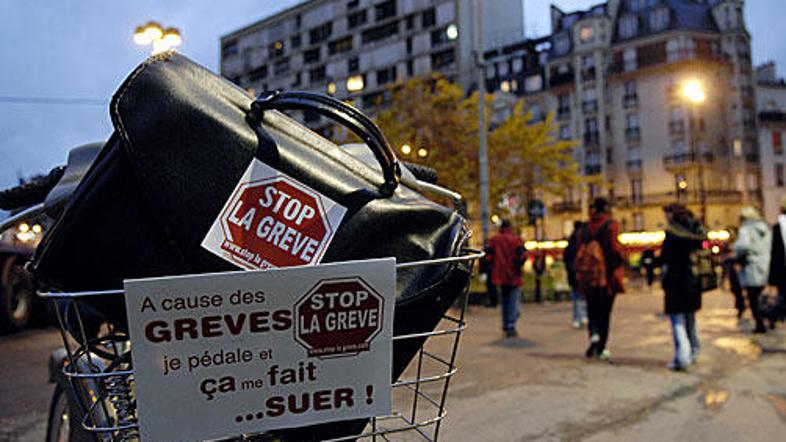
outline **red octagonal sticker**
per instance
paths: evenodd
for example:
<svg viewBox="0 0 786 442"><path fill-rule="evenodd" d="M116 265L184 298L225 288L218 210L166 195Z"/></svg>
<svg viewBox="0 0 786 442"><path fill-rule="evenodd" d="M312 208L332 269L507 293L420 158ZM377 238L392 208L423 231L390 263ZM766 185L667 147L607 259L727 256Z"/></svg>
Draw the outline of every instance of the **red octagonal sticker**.
<svg viewBox="0 0 786 442"><path fill-rule="evenodd" d="M326 357L346 356L369 350L371 342L381 329L383 324L383 311L384 299L360 277L329 279L320 281L295 304L295 339L306 348L309 356Z"/></svg>
<svg viewBox="0 0 786 442"><path fill-rule="evenodd" d="M315 264L319 263L333 237L346 209L313 189L255 159L246 171L203 241L202 246L221 257L247 269L261 269Z"/></svg>

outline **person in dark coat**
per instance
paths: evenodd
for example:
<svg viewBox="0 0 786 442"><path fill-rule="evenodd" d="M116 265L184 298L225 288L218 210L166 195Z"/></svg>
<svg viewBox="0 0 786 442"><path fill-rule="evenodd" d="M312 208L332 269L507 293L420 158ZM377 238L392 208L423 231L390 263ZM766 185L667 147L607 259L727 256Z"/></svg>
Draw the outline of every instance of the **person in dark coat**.
<svg viewBox="0 0 786 442"><path fill-rule="evenodd" d="M651 289L654 281L656 262L656 258L655 251L651 248L647 248L643 253L641 259L641 265L645 269L647 285Z"/></svg>
<svg viewBox="0 0 786 442"><path fill-rule="evenodd" d="M521 268L526 260L526 252L522 240L514 230L508 220L502 220L499 232L489 240L486 258L492 265L492 282L498 287L501 298L503 331L507 337L517 337L516 324L519 315L521 292L520 288L523 282Z"/></svg>
<svg viewBox="0 0 786 442"><path fill-rule="evenodd" d="M600 243L603 251L607 285L593 289L587 293L583 293L587 301L588 319L589 319L588 330L590 343L585 353L588 358L595 357L602 361L607 361L611 354L606 348L609 333L611 313L616 295L625 292L624 281L624 251L618 239L620 231L620 224L611 218L611 207L609 201L604 198L596 198L590 208L591 212L590 219L579 238L577 257L580 253L583 243L588 243L595 239ZM582 281L578 280L579 286L583 285Z"/></svg>
<svg viewBox="0 0 786 442"><path fill-rule="evenodd" d="M492 275L493 271L493 267L491 262L485 259L480 261L479 272L485 275L486 296L485 303L486 307L496 308L498 304L498 296L497 287L494 285ZM488 246L483 249L486 254L491 254L491 250Z"/></svg>
<svg viewBox="0 0 786 442"><path fill-rule="evenodd" d="M781 212L773 228L771 251L770 266L768 280L769 285L776 287L778 293L777 300L773 315L770 319L772 325L778 320L782 321L786 320L786 195L781 200Z"/></svg>
<svg viewBox="0 0 786 442"><path fill-rule="evenodd" d="M663 270L662 285L665 291L664 310L670 319L674 344L675 357L667 366L674 370L684 370L695 361L698 356L700 345L696 329L695 312L701 308L702 295L699 277L694 271L690 254L702 248L702 243L706 238L706 230L687 208L680 204L673 204L664 208L668 224L661 254Z"/></svg>
<svg viewBox="0 0 786 442"><path fill-rule="evenodd" d="M572 326L577 329L588 323L586 301L578 289L574 262L577 250L579 240L579 236L584 229L585 223L579 221L575 221L573 231L568 240L568 244L564 252L564 260L568 278L568 283L571 289L571 298L573 306Z"/></svg>

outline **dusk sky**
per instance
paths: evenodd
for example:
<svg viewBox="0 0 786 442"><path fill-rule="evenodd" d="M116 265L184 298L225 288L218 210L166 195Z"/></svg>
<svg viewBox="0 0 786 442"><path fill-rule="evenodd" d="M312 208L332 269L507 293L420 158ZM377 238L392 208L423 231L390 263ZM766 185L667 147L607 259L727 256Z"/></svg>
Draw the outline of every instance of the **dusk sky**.
<svg viewBox="0 0 786 442"><path fill-rule="evenodd" d="M20 174L24 176L48 171L53 166L64 163L69 148L79 144L106 139L112 131L106 103L127 74L148 55L149 49L137 46L131 41L134 28L152 19L180 29L184 42L179 51L214 70L218 69L220 36L294 4L296 0L235 0L231 1L185 0L167 1L141 0L127 1L85 0L64 2L54 1L0 0L0 54L4 55L0 74L0 189L13 185ZM780 27L786 22L783 0L757 0L748 2L746 9L749 28L753 36L753 54L756 63L772 59L786 64L786 40ZM543 35L549 32L548 5L554 3L567 11L600 3L586 0L525 0L525 20L528 36ZM31 99L79 99L87 102L76 105L18 102ZM485 5L492 5L494 0L485 0Z"/></svg>

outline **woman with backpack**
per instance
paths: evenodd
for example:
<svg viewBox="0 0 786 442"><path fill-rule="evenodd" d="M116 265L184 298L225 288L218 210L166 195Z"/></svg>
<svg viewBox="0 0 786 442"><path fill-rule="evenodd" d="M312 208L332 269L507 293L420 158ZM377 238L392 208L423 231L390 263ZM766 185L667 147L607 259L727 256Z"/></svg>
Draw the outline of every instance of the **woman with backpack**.
<svg viewBox="0 0 786 442"><path fill-rule="evenodd" d="M748 206L741 208L740 215L741 225L737 239L731 247L735 258L743 267L739 275L740 283L746 292L750 308L755 321L754 333L767 333L759 306L759 297L768 282L771 248L771 237L768 226L762 220L755 208Z"/></svg>
<svg viewBox="0 0 786 442"><path fill-rule="evenodd" d="M609 201L604 198L596 198L592 203L590 220L579 235L577 250L574 262L574 268L579 291L587 301L589 344L585 354L587 358L596 358L602 361L608 361L610 354L606 347L608 339L611 312L616 295L624 292L624 251L618 240L620 229L619 223L611 218Z"/></svg>
<svg viewBox="0 0 786 442"><path fill-rule="evenodd" d="M665 293L664 302L664 311L670 317L674 346L674 357L667 367L673 370L684 370L695 361L698 356L700 345L696 329L695 312L701 308L701 283L695 267L695 253L702 249L702 244L706 237L706 231L702 225L685 206L677 203L663 207L668 223L661 253L662 267L662 284Z"/></svg>

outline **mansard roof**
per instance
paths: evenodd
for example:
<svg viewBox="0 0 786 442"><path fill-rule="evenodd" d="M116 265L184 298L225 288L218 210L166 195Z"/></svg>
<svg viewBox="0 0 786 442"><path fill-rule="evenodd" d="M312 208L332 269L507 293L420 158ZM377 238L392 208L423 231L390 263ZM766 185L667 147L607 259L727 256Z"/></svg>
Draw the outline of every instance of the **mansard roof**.
<svg viewBox="0 0 786 442"><path fill-rule="evenodd" d="M631 0L624 0L621 4L619 13L617 17L617 21L614 25L614 42L630 40L673 30L691 30L715 32L720 32L712 14L713 2L705 0L632 0L645 5L633 10ZM668 8L669 14L669 23L664 29L654 30L650 28L648 18L650 14L663 8ZM638 18L638 31L632 37L624 37L620 35L619 20L632 15Z"/></svg>

